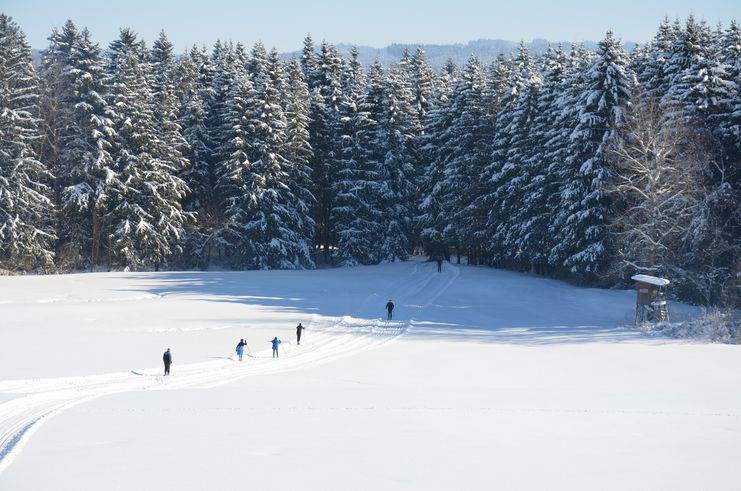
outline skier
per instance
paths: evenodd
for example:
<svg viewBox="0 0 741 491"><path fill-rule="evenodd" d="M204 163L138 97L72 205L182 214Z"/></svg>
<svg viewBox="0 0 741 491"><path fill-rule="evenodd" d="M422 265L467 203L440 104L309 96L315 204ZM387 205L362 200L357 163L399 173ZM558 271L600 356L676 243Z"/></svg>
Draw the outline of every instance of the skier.
<svg viewBox="0 0 741 491"><path fill-rule="evenodd" d="M170 366L172 362L172 358L171 353L169 347L163 355L164 369L164 375L166 376L170 374Z"/></svg>
<svg viewBox="0 0 741 491"><path fill-rule="evenodd" d="M297 345L300 345L300 341L302 333L302 329L303 331L305 328L300 322L296 328L297 341Z"/></svg>
<svg viewBox="0 0 741 491"><path fill-rule="evenodd" d="M272 352L273 358L278 357L279 357L278 350L278 346L283 342L276 337L273 337L275 338L271 341L272 345Z"/></svg>
<svg viewBox="0 0 741 491"><path fill-rule="evenodd" d="M442 258L438 257L436 260L437 264L437 271L440 272L442 271L442 262L443 262Z"/></svg>
<svg viewBox="0 0 741 491"><path fill-rule="evenodd" d="M244 348L246 344L245 340L240 338L240 342L238 344L236 348L236 352L239 357L239 361L241 362L243 358Z"/></svg>
<svg viewBox="0 0 741 491"><path fill-rule="evenodd" d="M387 313L387 320L392 320L392 314L394 307L394 305L391 299L390 298L386 305Z"/></svg>

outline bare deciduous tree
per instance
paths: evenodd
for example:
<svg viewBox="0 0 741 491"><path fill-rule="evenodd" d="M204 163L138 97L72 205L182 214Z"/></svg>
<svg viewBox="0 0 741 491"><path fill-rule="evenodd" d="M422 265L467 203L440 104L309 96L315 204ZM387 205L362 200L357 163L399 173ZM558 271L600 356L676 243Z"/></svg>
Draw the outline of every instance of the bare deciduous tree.
<svg viewBox="0 0 741 491"><path fill-rule="evenodd" d="M690 224L697 215L703 196L703 180L698 164L707 160L706 150L691 133L689 127L673 125L669 127L657 102L638 95L638 103L628 110L618 135L607 154L613 176L607 188L613 197L615 212L610 228L613 246L616 252L616 266L618 275L625 277L637 271L658 275L666 274L680 261L681 243Z"/></svg>

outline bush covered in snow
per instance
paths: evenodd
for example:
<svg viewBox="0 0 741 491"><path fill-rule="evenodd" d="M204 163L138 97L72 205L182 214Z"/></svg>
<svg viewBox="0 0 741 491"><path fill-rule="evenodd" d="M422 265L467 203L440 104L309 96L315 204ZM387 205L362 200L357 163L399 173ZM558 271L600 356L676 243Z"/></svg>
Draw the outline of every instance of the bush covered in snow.
<svg viewBox="0 0 741 491"><path fill-rule="evenodd" d="M655 324L648 323L641 326L642 331L649 333L659 333L677 338L689 338L703 340L710 342L734 344L741 344L741 311L730 309L704 309L701 315L695 318L677 322L663 322Z"/></svg>

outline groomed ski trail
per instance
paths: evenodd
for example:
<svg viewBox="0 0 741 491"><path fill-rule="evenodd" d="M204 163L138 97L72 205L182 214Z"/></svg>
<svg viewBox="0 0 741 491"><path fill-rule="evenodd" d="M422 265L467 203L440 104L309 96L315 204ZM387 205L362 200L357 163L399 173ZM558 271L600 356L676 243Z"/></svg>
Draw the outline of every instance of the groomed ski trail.
<svg viewBox="0 0 741 491"><path fill-rule="evenodd" d="M64 410L102 396L133 391L168 390L217 387L250 376L274 374L323 364L382 346L399 338L412 327L415 317L429 306L453 284L460 271L450 263L444 274L437 273L432 263L415 264L410 276L395 283L388 293L399 300L397 311L405 317L404 321L393 320L355 318L349 315L340 317L324 317L314 314L306 326L308 331L300 348L289 342L283 342L280 351L281 357L272 359L270 349L260 350L245 357L243 362L236 361L236 356L204 362L172 366L172 375L164 378L161 367L108 374L73 377L0 381L0 393L23 395L0 405L0 473L9 466L42 423ZM363 304L380 295L376 292Z"/></svg>

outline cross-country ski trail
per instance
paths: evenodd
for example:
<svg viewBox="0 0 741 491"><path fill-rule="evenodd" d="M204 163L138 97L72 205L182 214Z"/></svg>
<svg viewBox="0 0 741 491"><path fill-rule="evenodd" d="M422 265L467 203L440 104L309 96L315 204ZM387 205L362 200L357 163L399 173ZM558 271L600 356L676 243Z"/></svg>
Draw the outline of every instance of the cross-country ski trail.
<svg viewBox="0 0 741 491"><path fill-rule="evenodd" d="M309 334L300 347L287 342L282 345L279 358L271 358L269 349L249 353L244 362L238 362L234 356L204 362L181 365L172 364L172 376L164 377L161 368L133 369L127 372L75 377L0 381L0 393L22 395L0 405L0 472L7 468L43 422L66 409L102 396L132 391L163 390L216 387L250 376L273 374L326 363L385 345L402 335L413 326L415 318L447 290L458 276L458 269L451 264L444 273L437 273L434 263L417 264L409 276L396 279L387 291L370 294L358 307L359 316L325 317L315 314L306 325ZM381 318L371 319L361 317L363 313L375 311L385 303L378 301L385 296L395 298L397 303L396 311L402 320L387 321Z"/></svg>

